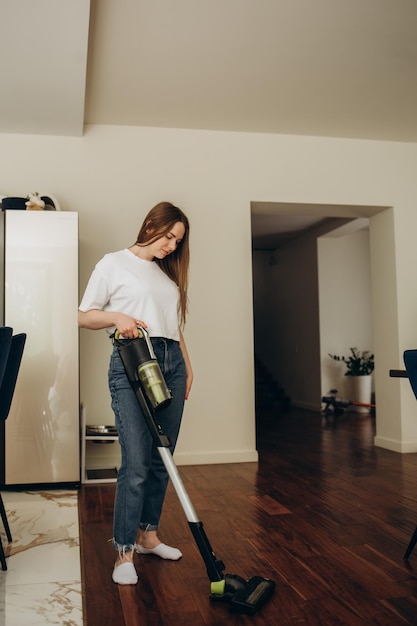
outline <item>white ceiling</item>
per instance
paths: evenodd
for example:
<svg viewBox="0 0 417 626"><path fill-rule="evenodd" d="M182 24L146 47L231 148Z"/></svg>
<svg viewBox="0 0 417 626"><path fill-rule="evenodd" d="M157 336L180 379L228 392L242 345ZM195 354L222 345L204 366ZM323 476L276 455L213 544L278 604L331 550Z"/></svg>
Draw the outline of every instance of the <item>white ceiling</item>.
<svg viewBox="0 0 417 626"><path fill-rule="evenodd" d="M281 133L410 141L417 141L417 1L411 0L174 0L131 1L127 0L92 0L85 121L89 123L135 125Z"/></svg>
<svg viewBox="0 0 417 626"><path fill-rule="evenodd" d="M111 124L310 135L412 142L417 142L417 0L174 0L68 0L0 0L0 20L3 27L0 42L0 132L81 136L85 124Z"/></svg>
<svg viewBox="0 0 417 626"><path fill-rule="evenodd" d="M9 133L65 135L81 135L83 131L84 117L85 82L88 44L89 2L82 0L0 0L0 22L2 26L0 41L0 132Z"/></svg>
<svg viewBox="0 0 417 626"><path fill-rule="evenodd" d="M26 132L46 134L82 134L82 124L115 124L299 134L417 142L417 1L410 0L174 0L91 0L91 12L89 0L0 0L0 19L3 27L0 42L1 73L0 132Z"/></svg>

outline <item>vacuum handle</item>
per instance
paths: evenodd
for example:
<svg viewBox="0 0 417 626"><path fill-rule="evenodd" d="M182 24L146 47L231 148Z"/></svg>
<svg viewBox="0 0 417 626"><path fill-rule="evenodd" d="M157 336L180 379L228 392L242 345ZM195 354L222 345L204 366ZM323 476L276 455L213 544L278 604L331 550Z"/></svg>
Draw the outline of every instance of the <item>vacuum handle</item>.
<svg viewBox="0 0 417 626"><path fill-rule="evenodd" d="M148 332L145 328L141 326L137 326L138 333L138 337L132 339L144 339L146 343L149 354L152 360L157 360L153 348ZM117 328L114 334L115 340L125 339ZM145 359L148 360L147 354Z"/></svg>
<svg viewBox="0 0 417 626"><path fill-rule="evenodd" d="M137 326L138 334L139 332L139 338L142 335L146 342L150 355L152 359L156 360L156 356L154 352L152 344L149 336L149 332L145 328L141 326Z"/></svg>
<svg viewBox="0 0 417 626"><path fill-rule="evenodd" d="M147 331L142 327L138 327L138 337L126 339L122 340L121 333L117 331L114 336L114 342L117 347L129 380L135 390L139 381L146 398L150 403L153 410L162 408L171 402L172 398L172 393L168 388L156 357Z"/></svg>
<svg viewBox="0 0 417 626"><path fill-rule="evenodd" d="M148 331L143 327L137 324L138 336L140 338L143 336L146 341L149 350L152 357L156 359L153 349L152 344L151 344ZM126 339L118 329L117 328L114 334L114 338L117 340L124 339Z"/></svg>

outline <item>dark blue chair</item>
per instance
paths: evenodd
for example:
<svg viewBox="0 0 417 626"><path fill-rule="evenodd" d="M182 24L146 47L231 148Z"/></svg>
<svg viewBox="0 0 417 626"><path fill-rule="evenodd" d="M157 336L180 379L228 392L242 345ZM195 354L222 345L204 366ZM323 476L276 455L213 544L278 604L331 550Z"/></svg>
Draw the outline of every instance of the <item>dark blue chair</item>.
<svg viewBox="0 0 417 626"><path fill-rule="evenodd" d="M26 333L20 333L22 334L13 335L7 361L0 388L0 421L4 421L7 419L10 409L13 397L21 362L26 338Z"/></svg>
<svg viewBox="0 0 417 626"><path fill-rule="evenodd" d="M0 327L0 388L2 382L5 370L12 341L13 328L9 327L2 326L4 327Z"/></svg>
<svg viewBox="0 0 417 626"><path fill-rule="evenodd" d="M23 353L26 337L25 333L13 335L13 330L9 327L0 327L0 421L5 421L8 417L14 393ZM0 493L0 513L3 523L8 541L11 542L12 538L3 501ZM7 570L7 566L2 543L0 538L0 561L3 570Z"/></svg>
<svg viewBox="0 0 417 626"><path fill-rule="evenodd" d="M417 352L416 348L411 350L406 350L403 355L406 372L410 382L411 387L417 400ZM416 527L410 541L406 551L404 555L404 560L408 560L409 557L417 542L417 527Z"/></svg>

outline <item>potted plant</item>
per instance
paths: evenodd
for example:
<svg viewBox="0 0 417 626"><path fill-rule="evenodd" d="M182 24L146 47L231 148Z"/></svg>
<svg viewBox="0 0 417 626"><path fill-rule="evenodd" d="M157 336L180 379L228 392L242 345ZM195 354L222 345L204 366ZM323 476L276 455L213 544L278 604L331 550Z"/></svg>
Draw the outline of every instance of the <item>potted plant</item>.
<svg viewBox="0 0 417 626"><path fill-rule="evenodd" d="M372 354L368 351L363 351L361 352L356 348L350 348L351 355L348 357L328 354L331 358L337 361L341 361L345 363L347 368L345 375L348 376L366 376L371 375L374 369L374 354Z"/></svg>
<svg viewBox="0 0 417 626"><path fill-rule="evenodd" d="M372 373L375 367L374 360L374 355L369 351L360 351L356 348L350 348L350 355L347 357L328 354L333 360L345 363L347 370L344 375L352 377L353 389L353 402L359 402L367 404L371 404L372 385ZM360 407L355 407L358 412L369 412L368 407Z"/></svg>

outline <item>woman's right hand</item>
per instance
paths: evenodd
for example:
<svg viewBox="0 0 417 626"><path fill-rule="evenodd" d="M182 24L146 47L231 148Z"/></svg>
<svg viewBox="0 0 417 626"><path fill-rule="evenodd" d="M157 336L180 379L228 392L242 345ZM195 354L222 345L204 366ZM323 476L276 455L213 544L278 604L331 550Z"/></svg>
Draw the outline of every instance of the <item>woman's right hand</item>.
<svg viewBox="0 0 417 626"><path fill-rule="evenodd" d="M122 313L117 313L115 316L115 324L117 329L122 336L127 339L138 337L138 332L137 327L140 326L147 329L146 323L141 320L138 320Z"/></svg>
<svg viewBox="0 0 417 626"><path fill-rule="evenodd" d="M78 317L78 323L81 328L96 330L114 327L126 338L133 338L138 336L137 326L141 326L147 329L147 324L141 320L138 320L121 312L114 312L92 309L85 312L79 310Z"/></svg>

